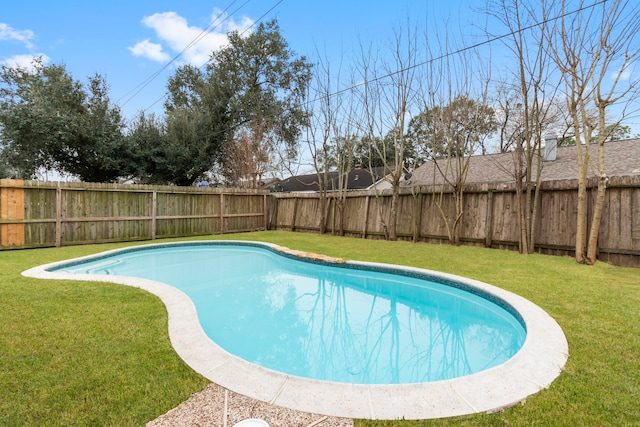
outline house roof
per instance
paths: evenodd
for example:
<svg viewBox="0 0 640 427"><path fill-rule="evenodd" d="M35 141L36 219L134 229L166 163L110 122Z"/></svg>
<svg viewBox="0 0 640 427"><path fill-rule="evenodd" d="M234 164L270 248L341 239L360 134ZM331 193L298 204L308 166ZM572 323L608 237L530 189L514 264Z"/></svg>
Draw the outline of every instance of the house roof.
<svg viewBox="0 0 640 427"><path fill-rule="evenodd" d="M474 156L470 158L466 183L485 183L489 182L502 183L509 183L514 182L514 152ZM629 140L614 141L605 143L605 170L608 176L621 176L640 175L640 139L627 139ZM541 180L546 181L573 179L578 179L577 153L575 146L557 147L555 160L544 160L543 164ZM421 185L442 184L444 180L441 173L435 168L434 161L425 163L415 170L411 179L411 185ZM588 176L595 176L590 169ZM536 168L538 159L536 159L534 164ZM445 166L441 165L441 170Z"/></svg>
<svg viewBox="0 0 640 427"><path fill-rule="evenodd" d="M291 176L271 185L270 189L275 192L306 192L319 191L318 178L318 174L308 174L306 175ZM369 169L354 169L349 172L346 189L351 190L358 190L367 189L379 181L384 178L384 167L375 167L370 173ZM339 191L338 172L327 172L328 184L327 191Z"/></svg>

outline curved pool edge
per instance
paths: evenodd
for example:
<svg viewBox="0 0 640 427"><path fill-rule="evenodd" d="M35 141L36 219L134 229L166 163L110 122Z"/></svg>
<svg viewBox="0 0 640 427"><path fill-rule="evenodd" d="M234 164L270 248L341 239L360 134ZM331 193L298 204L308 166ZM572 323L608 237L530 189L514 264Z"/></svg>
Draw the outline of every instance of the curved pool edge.
<svg viewBox="0 0 640 427"><path fill-rule="evenodd" d="M168 314L168 330L172 345L179 356L195 371L220 386L255 399L292 409L338 417L374 419L423 419L449 417L482 412L495 412L511 406L548 387L560 375L568 358L568 344L562 329L552 317L539 307L526 299L503 289L475 280L436 271L395 265L343 260L295 251L270 243L249 241L214 240L208 241L159 243L117 249L83 257L37 266L22 272L24 276L43 279L79 280L109 282L140 288L158 296L166 306ZM478 373L445 381L409 384L356 384L322 381L298 377L274 371L255 365L225 351L207 336L200 325L194 304L188 296L176 288L160 282L132 277L91 274L75 274L48 270L58 266L139 248L150 248L156 246L186 245L193 244L247 244L265 247L297 257L356 266L379 268L398 268L419 274L425 274L460 282L494 296L505 302L518 312L525 323L527 336L521 349L511 359L500 365Z"/></svg>

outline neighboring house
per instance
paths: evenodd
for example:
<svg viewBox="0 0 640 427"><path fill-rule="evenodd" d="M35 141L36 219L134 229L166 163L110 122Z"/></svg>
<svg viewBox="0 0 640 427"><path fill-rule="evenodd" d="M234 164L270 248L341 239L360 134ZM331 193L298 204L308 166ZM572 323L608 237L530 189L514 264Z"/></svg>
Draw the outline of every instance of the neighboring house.
<svg viewBox="0 0 640 427"><path fill-rule="evenodd" d="M514 152L504 153L474 156L470 157L466 183L514 183ZM640 139L629 139L605 143L605 171L608 177L621 176L640 175ZM577 151L575 145L555 148L555 159L552 155L544 160L541 177L542 181L578 179ZM424 164L415 170L409 184L416 186L422 185L442 184L444 180L441 172L437 170L436 166L432 160ZM592 161L596 160L597 147L593 145L592 150ZM440 169L444 171L445 161L442 159ZM588 177L594 176L590 167ZM537 168L537 158L534 162L534 168Z"/></svg>
<svg viewBox="0 0 640 427"><path fill-rule="evenodd" d="M376 167L371 170L362 168L357 168L350 171L348 175L346 186L346 190L352 191L355 190L366 190L375 188L379 185L384 182L384 173L385 169L382 167ZM271 184L268 188L273 192L319 192L318 175L314 173L305 175L293 176ZM338 176L338 172L327 172L327 178L328 182L327 191L336 191L340 190Z"/></svg>

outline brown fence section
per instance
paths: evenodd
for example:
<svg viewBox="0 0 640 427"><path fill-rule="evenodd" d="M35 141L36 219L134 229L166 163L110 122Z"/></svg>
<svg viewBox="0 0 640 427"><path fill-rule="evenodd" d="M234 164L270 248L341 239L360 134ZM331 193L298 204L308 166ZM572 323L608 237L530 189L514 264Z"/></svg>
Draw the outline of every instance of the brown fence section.
<svg viewBox="0 0 640 427"><path fill-rule="evenodd" d="M460 243L495 248L518 250L518 230L517 199L514 185L469 184L464 195L464 213L460 235ZM610 178L599 237L599 259L619 265L640 266L640 176ZM573 256L576 236L577 192L577 180L545 182L541 186L539 209L536 226L536 251L549 254ZM451 193L439 189L422 187L410 189L405 187L400 195L397 234L400 239L437 243L448 241L446 224L441 215L440 208L451 218L456 212ZM382 238L385 234L385 226L389 216L391 193L352 192L347 194L343 210L345 235L367 238ZM271 228L285 230L318 232L320 228L319 199L317 194L276 194ZM327 211L327 230L335 234L339 232L339 220L338 197L329 195L329 205ZM595 180L591 187L589 198L589 212L593 209L595 198Z"/></svg>
<svg viewBox="0 0 640 427"><path fill-rule="evenodd" d="M162 186L130 185L0 180L0 248L26 248L151 239L260 230L266 229L268 221L269 193L264 191Z"/></svg>
<svg viewBox="0 0 640 427"><path fill-rule="evenodd" d="M258 190L103 184L0 180L0 249L43 247L104 242L127 241L272 229L313 232L321 231L322 205L318 194L270 193ZM464 198L464 213L460 235L461 244L514 250L518 248L517 198L514 185L468 185ZM599 237L599 259L623 266L640 266L640 176L610 178ZM544 182L541 186L540 207L536 225L536 250L542 253L573 256L576 235L577 181ZM456 212L451 193L432 188L403 188L400 196L397 234L400 239L437 243L447 242L447 229L440 210L452 217ZM326 230L339 235L341 210L344 235L366 238L384 238L391 205L391 193L351 192L340 205L337 195L330 195L326 211ZM593 187L589 196L589 210L593 209L596 191Z"/></svg>

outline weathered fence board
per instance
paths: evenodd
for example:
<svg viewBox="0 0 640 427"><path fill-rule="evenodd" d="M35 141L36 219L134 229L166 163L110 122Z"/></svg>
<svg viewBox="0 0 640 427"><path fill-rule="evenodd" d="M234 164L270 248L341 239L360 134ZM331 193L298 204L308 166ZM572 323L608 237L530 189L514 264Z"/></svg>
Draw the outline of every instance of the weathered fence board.
<svg viewBox="0 0 640 427"><path fill-rule="evenodd" d="M313 232L321 231L322 205L319 194L272 194L260 190L208 189L159 186L40 182L34 181L0 180L0 248L42 247L103 242L124 241L271 229ZM505 249L517 249L519 232L517 195L512 185L468 185L464 198L464 215L460 225L460 243ZM599 259L620 265L640 266L640 176L610 178L599 237ZM577 181L554 181L541 184L535 239L538 252L558 255L573 255L576 236ZM397 236L401 239L428 242L444 242L448 241L447 226L441 212L451 219L455 214L455 203L451 193L437 188L402 189L398 202ZM343 207L343 235L375 239L384 238L388 232L391 197L389 192L349 192L342 198L330 193L326 206L326 232L336 234L340 232L340 202ZM588 200L590 213L595 199L595 182L591 182Z"/></svg>
<svg viewBox="0 0 640 427"><path fill-rule="evenodd" d="M519 238L518 197L513 185L469 184L464 195L464 215L460 225L460 243L470 245L481 245L494 248L517 250ZM610 178L599 237L599 259L621 265L640 266L640 176ZM536 251L549 254L573 256L575 250L577 205L577 180L544 182L541 186L535 235ZM401 239L429 242L448 242L447 224L441 212L451 220L455 215L455 203L451 191L426 188L403 189L398 201L397 237ZM348 192L344 198L344 235L375 239L384 237L387 231L392 195L388 192ZM275 214L271 220L271 228L317 232L321 227L310 218L319 208L319 194L274 194ZM336 204L331 201L328 218L328 232L337 232L340 226ZM592 212L595 201L595 180L589 183L588 210ZM332 201L336 195L330 195Z"/></svg>
<svg viewBox="0 0 640 427"><path fill-rule="evenodd" d="M24 235L25 223L20 220L24 219L24 192L20 187L21 181L16 181L16 185L11 185L11 180L0 180L0 183L3 187L0 193L0 245L5 246L21 245L24 241Z"/></svg>
<svg viewBox="0 0 640 427"><path fill-rule="evenodd" d="M138 240L266 229L268 219L266 198L269 192L245 190L160 186L43 182L33 181L0 180L0 248L37 247Z"/></svg>

